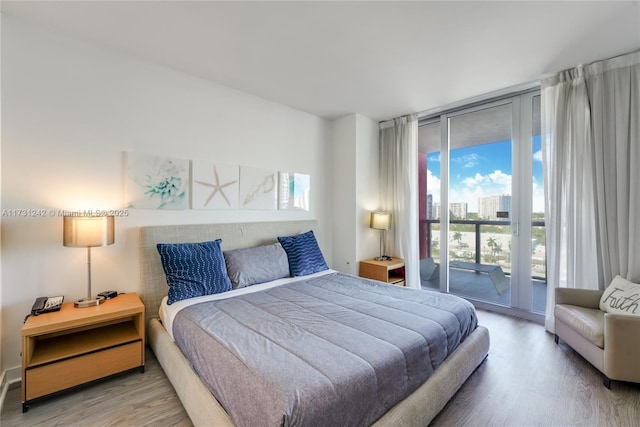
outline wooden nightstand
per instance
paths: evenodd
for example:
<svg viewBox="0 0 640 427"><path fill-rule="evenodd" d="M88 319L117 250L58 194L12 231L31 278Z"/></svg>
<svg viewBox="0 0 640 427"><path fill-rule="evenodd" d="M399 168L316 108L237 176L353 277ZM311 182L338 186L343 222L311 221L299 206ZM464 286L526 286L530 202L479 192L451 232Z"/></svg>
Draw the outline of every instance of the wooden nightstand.
<svg viewBox="0 0 640 427"><path fill-rule="evenodd" d="M139 368L144 372L144 341L145 337L144 322L144 306L137 294L130 293L120 295L97 306L86 308L75 308L73 302L63 304L61 310L29 317L22 328L22 398L23 412L27 411L30 402L41 397L118 373Z"/></svg>
<svg viewBox="0 0 640 427"><path fill-rule="evenodd" d="M374 259L370 259L361 261L359 267L359 273L360 277L368 278L385 282L401 286L405 286L405 265L403 259L397 258L393 258L388 261L378 261Z"/></svg>

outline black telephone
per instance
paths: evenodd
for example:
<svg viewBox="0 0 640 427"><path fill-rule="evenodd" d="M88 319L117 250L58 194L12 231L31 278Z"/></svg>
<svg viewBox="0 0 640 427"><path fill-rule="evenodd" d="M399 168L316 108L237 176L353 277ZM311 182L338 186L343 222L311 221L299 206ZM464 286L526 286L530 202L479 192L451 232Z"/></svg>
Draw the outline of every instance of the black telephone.
<svg viewBox="0 0 640 427"><path fill-rule="evenodd" d="M42 313L48 312L59 311L63 302L64 298L63 296L58 296L56 297L38 297L35 301L32 307L31 312L32 315L36 316Z"/></svg>

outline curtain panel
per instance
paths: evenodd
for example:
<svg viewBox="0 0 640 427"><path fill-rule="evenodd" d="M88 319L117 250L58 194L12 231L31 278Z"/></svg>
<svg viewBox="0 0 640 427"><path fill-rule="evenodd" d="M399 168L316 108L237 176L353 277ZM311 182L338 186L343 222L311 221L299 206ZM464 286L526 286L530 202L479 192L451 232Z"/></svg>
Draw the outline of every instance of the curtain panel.
<svg viewBox="0 0 640 427"><path fill-rule="evenodd" d="M407 286L420 289L419 264L417 189L418 181L417 169L418 161L418 125L417 114L394 119L380 124L379 162L380 166L380 201L381 209L391 213L391 228L387 235L387 251L405 260L405 280Z"/></svg>
<svg viewBox="0 0 640 427"><path fill-rule="evenodd" d="M556 287L603 289L618 275L640 283L640 172L640 51L564 71L542 82L542 144L545 187L547 270L547 301L545 326L551 333L555 330L553 315Z"/></svg>

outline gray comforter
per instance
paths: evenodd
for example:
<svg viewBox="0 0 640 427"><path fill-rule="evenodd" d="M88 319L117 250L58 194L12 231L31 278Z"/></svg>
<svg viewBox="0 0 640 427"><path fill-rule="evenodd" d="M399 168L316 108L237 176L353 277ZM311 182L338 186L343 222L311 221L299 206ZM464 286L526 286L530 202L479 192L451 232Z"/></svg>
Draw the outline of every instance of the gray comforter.
<svg viewBox="0 0 640 427"><path fill-rule="evenodd" d="M338 273L333 273L250 294L194 305L180 311L174 320L173 331L175 340L200 377L238 426L369 426L397 403L416 390L477 326L477 320L473 305L459 298L438 293L402 288Z"/></svg>

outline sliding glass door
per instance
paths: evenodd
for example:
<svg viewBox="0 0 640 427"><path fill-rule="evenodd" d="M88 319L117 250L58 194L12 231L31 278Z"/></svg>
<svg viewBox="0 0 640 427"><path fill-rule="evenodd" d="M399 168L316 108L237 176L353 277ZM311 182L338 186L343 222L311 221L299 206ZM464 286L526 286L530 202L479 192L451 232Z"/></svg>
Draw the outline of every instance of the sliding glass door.
<svg viewBox="0 0 640 427"><path fill-rule="evenodd" d="M539 158L539 96L535 93L527 93L451 112L423 121L419 129L421 167L426 172L421 183L421 202L427 205L421 212L421 276L423 288L453 293L478 302L531 312L544 312L546 284L544 266L544 212L541 203L542 176Z"/></svg>
<svg viewBox="0 0 640 427"><path fill-rule="evenodd" d="M449 291L459 295L509 306L510 288L512 235L511 228L512 208L512 107L510 103L502 103L488 107L484 106L447 117L449 133L449 179L448 192L449 200L447 241L449 245L448 261Z"/></svg>

